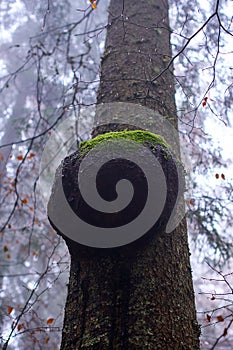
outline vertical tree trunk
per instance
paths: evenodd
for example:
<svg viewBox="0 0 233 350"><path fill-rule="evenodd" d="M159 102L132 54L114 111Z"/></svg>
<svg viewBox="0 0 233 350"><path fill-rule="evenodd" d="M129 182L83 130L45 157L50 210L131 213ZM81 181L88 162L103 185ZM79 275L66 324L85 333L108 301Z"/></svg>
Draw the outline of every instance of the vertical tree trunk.
<svg viewBox="0 0 233 350"><path fill-rule="evenodd" d="M127 254L127 250L117 251L111 250L110 254L83 254L82 249L68 240L67 241L71 254L71 265L61 350L81 349L142 350L166 349L171 350L182 349L199 350L198 329L196 321L193 290L188 248L186 224L184 219L172 233L159 232L139 250L137 246L132 254ZM168 4L166 0L150 1L112 0L109 10L110 14L105 51L102 62L98 102L126 102L139 103L157 111L176 125L177 121L174 97L174 85L172 73L168 71L156 82L151 81L158 72L165 67L171 54L168 15ZM93 132L94 136L111 130L111 126L97 126Z"/></svg>

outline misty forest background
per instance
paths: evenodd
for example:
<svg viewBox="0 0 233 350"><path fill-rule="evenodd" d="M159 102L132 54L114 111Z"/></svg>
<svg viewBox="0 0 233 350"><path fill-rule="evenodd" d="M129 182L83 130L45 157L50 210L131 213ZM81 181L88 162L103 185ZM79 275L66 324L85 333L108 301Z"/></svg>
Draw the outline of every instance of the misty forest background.
<svg viewBox="0 0 233 350"><path fill-rule="evenodd" d="M69 275L69 254L63 239L56 234L49 224L46 211L47 199L50 188L40 178L42 171L40 164L45 144L54 132L59 140L56 153L71 152L77 149L77 143L90 137L99 82L99 70L101 59L105 58L104 44L108 19L108 0L101 0L93 2L81 0L57 1L1 0L0 5L0 202L0 253L1 259L0 282L1 302L0 311L1 343L10 338L8 349L59 349L60 343L67 283ZM181 146L187 177L187 190L185 196L192 264L198 320L202 327L201 349L232 349L233 335L233 289L232 194L233 190L232 171L232 101L233 93L232 66L233 20L232 1L197 1L170 0L170 9L173 58L165 56L164 61L168 66L173 62L175 67L174 74ZM68 135L78 140L71 144L58 128L59 123L72 116L73 123L68 125ZM152 30L160 34L163 23L158 23ZM54 175L48 168L46 175L50 182ZM122 21L130 21L122 12ZM162 72L155 70L155 76Z"/></svg>

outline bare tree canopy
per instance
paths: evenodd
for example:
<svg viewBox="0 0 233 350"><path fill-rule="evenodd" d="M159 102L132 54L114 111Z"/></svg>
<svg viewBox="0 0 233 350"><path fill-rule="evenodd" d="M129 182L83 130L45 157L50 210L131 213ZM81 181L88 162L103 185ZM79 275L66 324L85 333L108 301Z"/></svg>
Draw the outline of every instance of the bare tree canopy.
<svg viewBox="0 0 233 350"><path fill-rule="evenodd" d="M185 209L191 246L193 253L193 269L204 260L209 264L195 271L195 289L203 294L197 295L198 320L202 325L201 349L205 350L222 348L231 349L232 331L232 285L231 275L232 251L232 163L231 159L232 71L232 2L216 0L210 3L178 1L159 1L155 4L125 0L112 3L106 0L59 1L44 0L40 2L21 0L3 0L0 4L0 171L0 219L1 257L0 285L2 303L0 320L2 345L4 349L43 348L59 349L60 345L70 261L70 254L64 241L51 227L47 217L47 206L56 169L63 159L85 146L81 142L110 131L119 132L132 127L128 119L119 129L114 122L103 124L105 114L113 116L117 109L114 104L124 103L134 105L134 114L138 114L136 105L156 111L170 123L179 132L181 157L186 171ZM124 291L118 286L127 282L120 277L123 269L115 272L114 256L111 265L117 276L112 290ZM142 117L134 120L136 130L144 129L147 112ZM155 133L159 123L151 122L149 129ZM120 339L121 320L117 326L116 339ZM71 273L78 266L76 261L72 261ZM166 276L166 266L161 266L161 275ZM112 106L105 110L99 106L108 104ZM146 280L151 273L149 264ZM89 289L83 281L82 289ZM119 300L127 300L124 293ZM117 304L112 312L119 312ZM174 147L179 144L174 136ZM169 10L170 24L166 17ZM184 252L182 259L189 259ZM111 266L105 277L111 274ZM86 265L81 262L86 274ZM105 179L110 186L110 178ZM108 190L104 198L108 200ZM190 300L190 313L193 306Z"/></svg>

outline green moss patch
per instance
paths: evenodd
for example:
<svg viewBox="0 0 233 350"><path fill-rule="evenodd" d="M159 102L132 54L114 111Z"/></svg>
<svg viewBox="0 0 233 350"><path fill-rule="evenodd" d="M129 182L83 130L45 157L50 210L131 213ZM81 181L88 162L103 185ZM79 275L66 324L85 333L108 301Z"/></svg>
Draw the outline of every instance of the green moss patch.
<svg viewBox="0 0 233 350"><path fill-rule="evenodd" d="M114 132L110 132L103 134L100 135L90 140L84 141L79 144L79 150L82 156L86 154L98 144L106 141L110 141L114 139L124 139L144 144L148 143L152 145L158 144L162 146L167 149L170 149L170 147L163 137L157 134L154 134L150 132L141 130L129 130L131 131L125 130L127 131Z"/></svg>

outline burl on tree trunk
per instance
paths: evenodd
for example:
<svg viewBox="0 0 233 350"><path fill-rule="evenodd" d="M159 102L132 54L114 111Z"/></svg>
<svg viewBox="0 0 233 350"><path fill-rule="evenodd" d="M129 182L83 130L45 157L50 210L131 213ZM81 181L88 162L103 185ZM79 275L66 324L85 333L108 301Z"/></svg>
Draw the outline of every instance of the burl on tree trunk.
<svg viewBox="0 0 233 350"><path fill-rule="evenodd" d="M112 228L126 225L138 216L146 204L148 193L148 182L142 169L128 159L118 158L104 164L96 179L98 191L104 200L113 201L117 198L116 185L121 179L128 179L134 187L133 199L124 210L116 213L103 213L92 208L83 200L80 190L78 176L83 159L90 154L89 164L96 164L96 152L90 155L98 144L111 151L111 142L118 139L122 154L127 154L128 150L123 147L132 147L132 151L135 155L134 142L144 145L137 150L137 157L148 159L147 148L156 160L156 166L162 166L167 189L167 193L162 211L157 221L146 234L131 243L117 247L103 248L89 247L78 243L79 233L77 228L76 242L59 229L53 221L51 222L57 232L63 236L68 246L71 256L71 271L63 334L62 349L166 349L198 349L198 342L194 345L188 334L198 331L191 305L192 301L192 286L187 278L190 274L189 255L179 254L179 246L183 244L186 237L183 221L178 230L168 233L164 231L175 204L178 193L178 177L176 160L163 139L157 135L139 130L108 133L83 143L78 151L65 159L57 172L54 186L49 204L49 219L56 217L66 220L57 192L58 186L56 182L61 178L66 199L75 214L91 225L104 228L110 232ZM82 174L87 180L92 169L88 166L82 170ZM159 198L154 197L154 209L156 214L156 202ZM134 140L132 144L120 141ZM95 236L93 242L99 241Z"/></svg>

